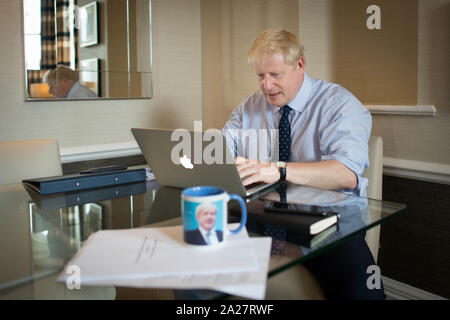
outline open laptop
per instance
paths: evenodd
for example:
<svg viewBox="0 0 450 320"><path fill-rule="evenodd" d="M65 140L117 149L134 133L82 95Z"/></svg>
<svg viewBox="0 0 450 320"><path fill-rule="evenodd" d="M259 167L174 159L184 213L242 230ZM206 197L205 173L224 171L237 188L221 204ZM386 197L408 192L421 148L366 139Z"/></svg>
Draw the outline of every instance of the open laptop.
<svg viewBox="0 0 450 320"><path fill-rule="evenodd" d="M238 194L245 198L251 198L273 188L278 183L270 184L256 184L248 188L244 186L234 163L232 155L227 146L226 139L219 131L213 138L203 139L205 133L177 129L173 135L174 130L162 129L154 129L132 128L131 131L138 144L158 183L163 185L181 188L204 185L211 185L223 188L229 193Z"/></svg>

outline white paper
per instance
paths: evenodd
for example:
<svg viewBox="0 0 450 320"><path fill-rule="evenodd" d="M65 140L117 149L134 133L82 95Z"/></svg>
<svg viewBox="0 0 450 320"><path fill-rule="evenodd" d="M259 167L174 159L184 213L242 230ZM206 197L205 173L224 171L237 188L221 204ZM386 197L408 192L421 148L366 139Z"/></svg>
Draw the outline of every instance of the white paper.
<svg viewBox="0 0 450 320"><path fill-rule="evenodd" d="M69 275L66 270L70 266L75 265L80 268L80 285L110 285L136 287L171 288L177 289L198 288L204 288L213 289L240 296L256 299L264 299L270 250L271 238L249 238L245 229L237 235L229 236L226 242L218 248L196 248L185 244L182 240L182 226L160 228L145 228L121 230L110 230L100 231L92 235L86 242L74 258L67 264L66 269L59 277L58 281L65 281ZM237 225L230 225L234 229Z"/></svg>
<svg viewBox="0 0 450 320"><path fill-rule="evenodd" d="M270 237L249 239L257 253L258 257L258 269L250 271L214 272L208 275L197 275L193 274L187 275L173 275L157 277L153 277L146 279L121 279L114 281L114 284L119 286L149 288L195 289L210 289L220 291L232 295L253 299L264 299L265 295L270 254L271 241ZM103 285L110 284L109 282L98 282Z"/></svg>
<svg viewBox="0 0 450 320"><path fill-rule="evenodd" d="M258 270L252 273L248 280L235 285L226 285L210 288L230 294L247 298L261 300L265 298L269 262L272 238L270 237L259 238L251 239L257 255L258 263Z"/></svg>

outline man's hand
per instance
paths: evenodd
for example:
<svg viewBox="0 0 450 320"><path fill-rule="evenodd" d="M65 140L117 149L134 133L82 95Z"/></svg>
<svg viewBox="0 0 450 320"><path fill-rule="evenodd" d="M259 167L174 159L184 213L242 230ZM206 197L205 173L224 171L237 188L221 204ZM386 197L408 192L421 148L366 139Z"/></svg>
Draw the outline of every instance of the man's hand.
<svg viewBox="0 0 450 320"><path fill-rule="evenodd" d="M335 160L327 160L319 162L289 162L288 164L286 180L292 183L330 190L348 189L352 189L356 188L358 181L355 173L341 163ZM256 182L273 183L279 181L280 177L279 169L277 168L275 163L268 162L268 163L241 157L236 157L235 162L240 176L245 186Z"/></svg>
<svg viewBox="0 0 450 320"><path fill-rule="evenodd" d="M247 159L242 157L236 157L235 161L239 174L245 186L257 182L272 183L276 182L280 179L280 175L279 170L274 163L268 162L262 162L258 160Z"/></svg>

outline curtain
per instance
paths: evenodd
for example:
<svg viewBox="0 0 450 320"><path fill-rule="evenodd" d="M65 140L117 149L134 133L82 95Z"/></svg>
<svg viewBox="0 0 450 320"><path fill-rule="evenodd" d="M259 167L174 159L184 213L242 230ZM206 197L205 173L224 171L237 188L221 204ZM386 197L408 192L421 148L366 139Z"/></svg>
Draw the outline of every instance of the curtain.
<svg viewBox="0 0 450 320"><path fill-rule="evenodd" d="M47 70L56 68L57 65L63 65L70 66L71 61L73 58L71 55L71 48L76 42L71 43L70 35L71 31L76 37L76 30L70 30L69 18L73 15L69 14L70 4L68 0L41 0L41 70ZM56 16L56 24L55 21L55 14Z"/></svg>
<svg viewBox="0 0 450 320"><path fill-rule="evenodd" d="M31 83L41 83L44 75L47 70L27 70L27 74L28 86L29 89Z"/></svg>
<svg viewBox="0 0 450 320"><path fill-rule="evenodd" d="M56 68L56 43L55 20L55 11L54 0L41 0L41 70L47 70Z"/></svg>
<svg viewBox="0 0 450 320"><path fill-rule="evenodd" d="M71 45L70 41L69 8L69 1L65 1L57 1L57 10L56 8L57 16L57 33L56 37L57 41L57 64L62 64L70 67L71 58L71 54L70 49Z"/></svg>

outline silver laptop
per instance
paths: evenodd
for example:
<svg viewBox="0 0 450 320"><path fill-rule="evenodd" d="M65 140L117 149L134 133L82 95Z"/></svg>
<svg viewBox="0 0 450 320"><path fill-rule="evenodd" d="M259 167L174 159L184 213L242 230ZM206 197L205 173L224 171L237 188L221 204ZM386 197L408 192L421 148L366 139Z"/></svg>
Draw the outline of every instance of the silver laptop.
<svg viewBox="0 0 450 320"><path fill-rule="evenodd" d="M267 184L261 183L245 187L242 182L230 151L227 146L225 137L218 130L216 134L209 135L201 132L190 132L186 130L177 130L155 129L132 128L131 131L158 183L162 185L183 188L194 186L209 185L220 187L231 193L238 194L248 199L271 189L277 184Z"/></svg>

